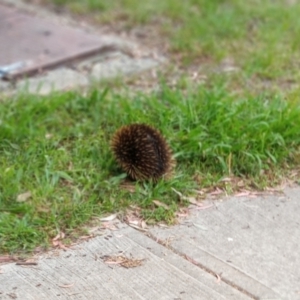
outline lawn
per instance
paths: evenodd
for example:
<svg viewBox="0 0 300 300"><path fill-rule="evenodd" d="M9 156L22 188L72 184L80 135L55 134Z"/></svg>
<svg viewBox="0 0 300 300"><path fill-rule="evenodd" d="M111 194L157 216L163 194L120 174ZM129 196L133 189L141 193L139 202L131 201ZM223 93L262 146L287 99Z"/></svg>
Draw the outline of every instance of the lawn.
<svg viewBox="0 0 300 300"><path fill-rule="evenodd" d="M291 0L251 0L247 1L239 0L188 0L184 1L168 0L113 0L39 0L44 3L51 3L78 16L87 16L90 21L111 25L112 29L116 28L120 31L128 32L138 26L156 29L156 35L150 37L161 41L164 37L169 45L170 55L180 59L183 64L207 63L214 65L228 59L239 68L242 75L248 78L252 76L267 80L275 80L282 83L299 80L299 73L297 63L300 58L299 50L300 42L300 2Z"/></svg>
<svg viewBox="0 0 300 300"><path fill-rule="evenodd" d="M175 212L187 203L188 196L202 195L204 191L212 191L217 187L227 193L243 190L256 189L263 190L267 187L279 184L284 177L299 183L300 149L300 106L298 80L299 49L298 45L300 4L289 1L171 1L66 1L56 0L55 4L68 10L76 17L90 17L94 24L115 24L126 32L137 26L148 28L155 27L158 39L167 44L171 63L181 69L180 79L175 85L169 86L169 79L178 75L176 69L161 74L156 90L144 93L131 88L121 82L117 87L112 84L100 84L98 88L93 87L85 94L78 92L53 93L47 97L19 94L9 98L3 96L0 107L0 253L32 252L37 246L49 247L52 238L62 231L66 234L66 242L86 233L85 228L94 220L104 215L122 211L131 206L138 207L139 214L149 224L164 222L171 224L175 221ZM117 165L110 148L110 140L115 131L122 125L136 122L149 124L159 129L172 148L177 164L173 178L155 183L150 182L128 182L124 173ZM199 73L206 76L205 82L193 82L188 75L195 70L195 66L199 66ZM230 61L233 72L222 71L223 61Z"/></svg>

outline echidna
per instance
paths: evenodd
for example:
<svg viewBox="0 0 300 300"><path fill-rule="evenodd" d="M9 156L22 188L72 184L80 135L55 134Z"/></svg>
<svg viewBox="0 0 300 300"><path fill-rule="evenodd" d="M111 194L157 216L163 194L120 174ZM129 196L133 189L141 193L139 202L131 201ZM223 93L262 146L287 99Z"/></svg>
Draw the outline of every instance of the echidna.
<svg viewBox="0 0 300 300"><path fill-rule="evenodd" d="M129 124L131 125L126 125L117 130L112 139L111 146L116 159L119 164L133 180L151 180L156 181L162 176L167 177L170 175L176 161L173 159L171 150L169 146L158 130L146 124Z"/></svg>

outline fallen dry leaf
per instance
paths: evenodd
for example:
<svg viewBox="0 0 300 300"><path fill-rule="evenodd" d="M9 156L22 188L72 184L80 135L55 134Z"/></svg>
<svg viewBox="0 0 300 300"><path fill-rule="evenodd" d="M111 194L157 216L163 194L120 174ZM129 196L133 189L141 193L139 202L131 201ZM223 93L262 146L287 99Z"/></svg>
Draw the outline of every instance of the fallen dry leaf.
<svg viewBox="0 0 300 300"><path fill-rule="evenodd" d="M229 182L233 181L233 178L229 177L225 177L219 181L224 182Z"/></svg>
<svg viewBox="0 0 300 300"><path fill-rule="evenodd" d="M53 240L52 243L52 244L54 247L58 247L59 249L68 250L68 247L64 245L61 241L57 240Z"/></svg>
<svg viewBox="0 0 300 300"><path fill-rule="evenodd" d="M32 195L33 194L29 191L26 192L21 194L20 194L17 196L17 200L15 201L20 202L24 202L28 200Z"/></svg>
<svg viewBox="0 0 300 300"><path fill-rule="evenodd" d="M115 231L119 229L113 224L108 222L103 222L101 225L101 229L108 229L112 231Z"/></svg>
<svg viewBox="0 0 300 300"><path fill-rule="evenodd" d="M206 191L200 190L195 190L195 191L198 195L203 196L206 194Z"/></svg>
<svg viewBox="0 0 300 300"><path fill-rule="evenodd" d="M194 197L189 196L185 196L180 192L173 188L171 188L180 198L181 200L185 200L194 205L200 206L204 205L201 202L197 201L198 200Z"/></svg>
<svg viewBox="0 0 300 300"><path fill-rule="evenodd" d="M127 209L125 214L122 220L130 226L134 228L139 230L146 231L146 227L147 227L146 223L142 218L140 214L140 208L137 208L133 206L130 206L131 209Z"/></svg>
<svg viewBox="0 0 300 300"><path fill-rule="evenodd" d="M235 194L236 197L243 197L248 196L252 193L249 191L247 192L243 192Z"/></svg>
<svg viewBox="0 0 300 300"><path fill-rule="evenodd" d="M140 226L141 219L140 221L140 219L128 218L127 220L129 224L133 225Z"/></svg>
<svg viewBox="0 0 300 300"><path fill-rule="evenodd" d="M142 262L146 259L138 259L128 258L124 256L121 255L117 256L113 256L105 255L100 258L103 259L104 263L111 265L120 265L123 267L128 268L132 268L143 265L142 264Z"/></svg>
<svg viewBox="0 0 300 300"><path fill-rule="evenodd" d="M44 213L50 213L51 209L50 207L44 206L40 206L42 207L38 207L35 209L39 212Z"/></svg>
<svg viewBox="0 0 300 300"><path fill-rule="evenodd" d="M52 240L52 241L56 241L60 239L63 239L65 237L65 233L63 232L59 232Z"/></svg>
<svg viewBox="0 0 300 300"><path fill-rule="evenodd" d="M221 282L221 278L216 272L215 275L217 279L217 283L220 283Z"/></svg>
<svg viewBox="0 0 300 300"><path fill-rule="evenodd" d="M4 256L0 256L0 263L4 263L16 261L17 259L17 258L12 256L6 255Z"/></svg>
<svg viewBox="0 0 300 300"><path fill-rule="evenodd" d="M73 284L75 283L70 283L72 284L60 285L58 284L59 287L64 288L69 288L75 285Z"/></svg>
<svg viewBox="0 0 300 300"><path fill-rule="evenodd" d="M163 240L160 240L159 242L166 247L170 247L171 243L177 238L174 236L169 236L169 237Z"/></svg>
<svg viewBox="0 0 300 300"><path fill-rule="evenodd" d="M175 189L176 188L171 188L181 199L183 196L183 194Z"/></svg>
<svg viewBox="0 0 300 300"><path fill-rule="evenodd" d="M284 190L285 186L281 187L275 188L268 188L267 186L266 191L268 192L279 193L283 193L283 188Z"/></svg>
<svg viewBox="0 0 300 300"><path fill-rule="evenodd" d="M99 226L95 226L97 227L87 228L89 234L91 235L101 229L100 228Z"/></svg>
<svg viewBox="0 0 300 300"><path fill-rule="evenodd" d="M189 216L189 214L187 213L176 213L177 218L178 217L182 217L183 218Z"/></svg>
<svg viewBox="0 0 300 300"><path fill-rule="evenodd" d="M142 229L146 229L147 227L147 225L145 221L143 219L140 224L140 226Z"/></svg>
<svg viewBox="0 0 300 300"><path fill-rule="evenodd" d="M186 255L183 256L190 262L197 266L198 266L198 262L195 261L195 260L190 257Z"/></svg>
<svg viewBox="0 0 300 300"><path fill-rule="evenodd" d="M147 229L133 223L128 223L129 226L138 230L143 231L143 232L148 231Z"/></svg>
<svg viewBox="0 0 300 300"><path fill-rule="evenodd" d="M135 185L126 182L126 183L121 184L120 187L130 192L130 193L134 193L136 189Z"/></svg>
<svg viewBox="0 0 300 300"><path fill-rule="evenodd" d="M245 186L245 182L242 180L240 180L237 182L237 186L240 188L244 187Z"/></svg>
<svg viewBox="0 0 300 300"><path fill-rule="evenodd" d="M208 209L214 206L212 204L210 205L199 207L194 208L197 210L203 210Z"/></svg>
<svg viewBox="0 0 300 300"><path fill-rule="evenodd" d="M224 193L221 189L217 188L215 191L208 193L211 195L218 195Z"/></svg>
<svg viewBox="0 0 300 300"><path fill-rule="evenodd" d="M100 218L100 221L105 221L103 222L111 221L115 219L116 219L117 215L118 214L112 214L112 215L102 218Z"/></svg>
<svg viewBox="0 0 300 300"><path fill-rule="evenodd" d="M47 133L45 135L46 140L47 139L49 139L53 137L53 134Z"/></svg>
<svg viewBox="0 0 300 300"><path fill-rule="evenodd" d="M165 224L161 223L157 224L157 226L164 228L168 228L169 226Z"/></svg>
<svg viewBox="0 0 300 300"><path fill-rule="evenodd" d="M154 200L152 201L156 206L166 208L164 209L169 210L170 209L169 206L164 203L163 203L158 200Z"/></svg>
<svg viewBox="0 0 300 300"><path fill-rule="evenodd" d="M194 197L186 197L186 200L193 205L200 207L203 206L203 203L199 201L196 201L198 200Z"/></svg>

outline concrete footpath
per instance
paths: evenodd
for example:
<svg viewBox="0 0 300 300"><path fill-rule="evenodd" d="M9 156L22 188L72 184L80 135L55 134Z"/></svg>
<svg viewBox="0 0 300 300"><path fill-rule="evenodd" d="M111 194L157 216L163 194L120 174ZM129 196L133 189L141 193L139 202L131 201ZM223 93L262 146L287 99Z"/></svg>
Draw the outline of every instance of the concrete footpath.
<svg viewBox="0 0 300 300"><path fill-rule="evenodd" d="M143 232L114 219L116 230L107 229L100 235L76 245L66 250L57 250L41 255L37 260L37 265L27 266L11 263L0 266L0 299L173 299L262 299L267 300L284 299L295 300L300 299L300 187L285 189L283 194L249 197L229 197L222 200L206 201L205 205L212 205L206 209L193 208L190 215L178 225L164 228L158 227L149 228Z"/></svg>

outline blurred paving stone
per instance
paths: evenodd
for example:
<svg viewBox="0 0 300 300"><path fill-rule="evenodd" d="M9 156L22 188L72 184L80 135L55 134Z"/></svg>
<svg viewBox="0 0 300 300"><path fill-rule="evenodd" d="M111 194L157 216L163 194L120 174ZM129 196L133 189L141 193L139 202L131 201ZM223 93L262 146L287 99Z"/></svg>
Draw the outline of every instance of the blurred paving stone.
<svg viewBox="0 0 300 300"><path fill-rule="evenodd" d="M132 74L156 67L159 65L162 60L155 60L151 58L141 58L135 59L125 55L119 52L119 55L101 62L95 64L92 69L91 78L100 80L106 78L111 78L116 77L127 74Z"/></svg>
<svg viewBox="0 0 300 300"><path fill-rule="evenodd" d="M254 197L230 197L223 201L213 201L209 209L197 210L184 222L179 225L163 229L157 227L150 230L154 239L164 241L172 237L169 245L174 251L190 258L205 269L217 274L226 282L245 291L255 299L270 299L300 300L300 258L299 254L300 250L299 240L300 234L299 218L300 210L299 200L300 196L300 187L285 188L282 194L264 195Z"/></svg>
<svg viewBox="0 0 300 300"><path fill-rule="evenodd" d="M46 75L41 76L22 80L18 82L16 86L18 91L25 91L31 93L37 93L43 95L49 94L54 91L63 90L69 90L77 87L84 86L88 84L88 79L82 74L78 72L74 71L70 69L63 68L48 72Z"/></svg>
<svg viewBox="0 0 300 300"><path fill-rule="evenodd" d="M47 94L53 91L72 89L78 87L88 86L92 82L117 77L128 76L157 67L165 61L164 57L143 51L138 45L123 38L100 34L95 30L85 28L69 22L63 17L59 22L56 15L47 14L41 9L28 4L31 9L26 9L26 4L18 0L0 0L0 69L6 70L3 78L13 83L17 91L24 90L31 93ZM0 91L5 91L11 87L11 83L0 81Z"/></svg>
<svg viewBox="0 0 300 300"><path fill-rule="evenodd" d="M8 90L10 87L10 83L9 83L5 81L1 81L0 79L0 92Z"/></svg>
<svg viewBox="0 0 300 300"><path fill-rule="evenodd" d="M113 49L112 41L104 36L88 33L78 28L74 28L55 23L50 20L39 18L13 7L10 7L0 4L0 66L6 66L20 62L20 67L9 73L10 77L29 75L50 68L52 68L64 63Z"/></svg>
<svg viewBox="0 0 300 300"><path fill-rule="evenodd" d="M248 296L223 282L218 282L215 276L204 271L146 236L142 233L128 226L119 224L117 232L103 232L101 236L96 237L64 251L46 253L37 261L38 265L28 268L11 263L1 266L0 283L0 299L26 299L52 300L57 299L83 299L90 300L99 299L153 300L151 299L166 300L252 300ZM135 266L128 265L124 267L117 263L106 263L106 258L111 261L113 257L123 257L134 261L139 259L142 263Z"/></svg>

